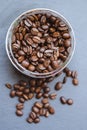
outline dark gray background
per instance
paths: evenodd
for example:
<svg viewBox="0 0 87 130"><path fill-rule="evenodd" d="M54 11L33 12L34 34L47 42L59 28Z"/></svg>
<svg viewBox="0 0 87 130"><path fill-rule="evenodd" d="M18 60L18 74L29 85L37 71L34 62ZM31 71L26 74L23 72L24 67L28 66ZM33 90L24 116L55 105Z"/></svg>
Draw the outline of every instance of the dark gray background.
<svg viewBox="0 0 87 130"><path fill-rule="evenodd" d="M0 0L0 130L52 130L86 130L87 128L87 0L66 0L68 1L62 0ZM74 30L76 38L76 48L75 53L72 60L69 65L70 69L75 70L77 70L79 75L78 77L80 82L78 87L74 87L71 83L71 79L68 79L68 81L66 85L64 85L63 89L58 92L58 96L56 100L55 101L51 101L51 104L55 106L56 114L53 116L48 117L50 118L41 118L41 123L34 125L36 124L28 124L25 120L35 99L31 101L25 103L24 116L20 118L16 116L15 115L15 105L18 101L17 102L17 98L12 99L8 96L9 94L9 90L3 85L7 82L14 83L18 80L24 78L24 76L17 72L11 64L6 54L5 47L5 39L7 31L12 21L19 15L23 12L30 9L34 8L38 8L39 7L43 7L53 9L59 12L67 18L71 24ZM62 94L63 95L68 98L69 97L73 98L74 102L75 103L71 106L65 105L61 105L59 99L59 98ZM56 79L48 86L53 87L56 82L60 79L62 79L62 75L61 77Z"/></svg>

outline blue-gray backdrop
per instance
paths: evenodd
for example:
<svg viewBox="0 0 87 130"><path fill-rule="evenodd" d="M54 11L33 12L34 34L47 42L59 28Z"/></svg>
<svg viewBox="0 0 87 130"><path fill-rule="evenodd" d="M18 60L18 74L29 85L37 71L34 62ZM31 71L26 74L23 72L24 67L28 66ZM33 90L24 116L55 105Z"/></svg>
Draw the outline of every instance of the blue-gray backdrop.
<svg viewBox="0 0 87 130"><path fill-rule="evenodd" d="M87 0L66 0L68 1L62 0L6 0L0 0L0 130L52 130L86 130L87 128L87 38ZM58 96L56 100L51 102L52 105L54 105L56 112L56 114L46 119L45 118L41 118L41 123L37 124L38 125L33 124L29 124L25 122L26 117L27 117L32 105L35 100L31 101L25 103L24 116L20 118L16 116L15 115L15 104L18 102L17 99L18 98L12 99L8 96L9 94L9 90L5 88L4 84L7 82L14 83L18 80L21 79L25 78L24 76L17 72L11 64L6 54L5 47L5 39L7 31L12 21L19 15L23 12L30 9L35 8L42 7L49 8L55 10L59 12L67 18L71 24L74 30L76 38L76 48L75 53L72 60L69 65L69 66L73 71L73 69L77 70L79 75L78 74L79 82L80 82L78 87L74 87L71 83L71 78L70 80L69 78L67 83L63 88L63 89L58 92ZM68 98L68 97L72 97L74 99L74 103L72 106L62 105L60 104L59 99L59 98L62 94L63 95ZM54 85L59 79L63 79L61 75L60 78L55 79L52 83L48 84L52 89Z"/></svg>

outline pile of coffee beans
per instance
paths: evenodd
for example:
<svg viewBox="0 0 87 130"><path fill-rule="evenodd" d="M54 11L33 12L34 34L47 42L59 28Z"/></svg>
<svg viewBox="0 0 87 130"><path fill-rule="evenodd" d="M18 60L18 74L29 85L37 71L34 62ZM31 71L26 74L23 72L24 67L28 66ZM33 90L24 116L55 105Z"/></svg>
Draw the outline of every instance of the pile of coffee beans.
<svg viewBox="0 0 87 130"><path fill-rule="evenodd" d="M27 15L22 17L18 24L18 25L13 28L12 43L12 51L15 58L17 59L18 63L28 70L33 72L46 73L50 72L60 67L62 63L64 63L68 56L70 52L71 48L71 38L68 25L59 18L54 16L50 14L45 14L39 13L41 14L36 14L32 15L26 14Z"/></svg>
<svg viewBox="0 0 87 130"><path fill-rule="evenodd" d="M68 77L71 77L72 79L73 86L74 85L78 85L77 71L72 71L68 68L65 68L63 71L64 76L63 81L59 81L54 85L54 92L51 92L51 87L48 86L48 82L52 81L55 77L53 77L46 79L37 79L31 78L27 81L21 80L16 83L13 85L12 85L8 83L6 85L7 88L11 90L10 92L10 96L11 98L15 97L19 97L18 98L19 103L16 106L16 115L19 116L23 116L24 103L29 100L32 100L33 98L40 99L40 100L35 102L33 106L31 108L31 113L30 111L29 115L26 120L29 123L38 123L40 122L40 118L41 116L48 117L49 115L53 115L55 112L54 108L51 105L49 101L51 100L55 100L57 97L57 93L56 92L63 88L63 86L66 82ZM60 101L62 104L66 104L71 105L73 104L73 100L70 98L67 99L63 96L60 97ZM55 93L55 89L56 91Z"/></svg>

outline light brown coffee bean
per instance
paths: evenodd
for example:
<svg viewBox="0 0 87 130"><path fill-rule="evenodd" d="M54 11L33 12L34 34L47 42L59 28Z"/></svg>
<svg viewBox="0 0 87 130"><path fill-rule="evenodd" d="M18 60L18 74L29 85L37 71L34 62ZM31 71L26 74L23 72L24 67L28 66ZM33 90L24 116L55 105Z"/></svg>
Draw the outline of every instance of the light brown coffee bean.
<svg viewBox="0 0 87 130"><path fill-rule="evenodd" d="M33 119L33 121L36 117L36 113L32 112L29 114L29 117Z"/></svg>
<svg viewBox="0 0 87 130"><path fill-rule="evenodd" d="M24 108L24 107L23 103L18 103L16 106L17 109L20 110Z"/></svg>
<svg viewBox="0 0 87 130"><path fill-rule="evenodd" d="M33 121L33 119L29 117L28 116L27 121L28 123L32 123Z"/></svg>
<svg viewBox="0 0 87 130"><path fill-rule="evenodd" d="M39 109L37 107L33 106L32 109L33 112L38 113L39 113Z"/></svg>
<svg viewBox="0 0 87 130"><path fill-rule="evenodd" d="M38 119L37 117L34 121L34 123L39 123L40 121L39 117Z"/></svg>
<svg viewBox="0 0 87 130"><path fill-rule="evenodd" d="M50 106L49 105L48 110L50 114L54 114L55 112L54 108Z"/></svg>
<svg viewBox="0 0 87 130"><path fill-rule="evenodd" d="M19 97L19 102L24 103L25 101L25 99L21 97Z"/></svg>
<svg viewBox="0 0 87 130"><path fill-rule="evenodd" d="M16 96L20 97L21 95L22 97L23 92L19 91L16 91Z"/></svg>
<svg viewBox="0 0 87 130"><path fill-rule="evenodd" d="M23 112L20 110L16 110L16 115L19 116L23 116Z"/></svg>
<svg viewBox="0 0 87 130"><path fill-rule="evenodd" d="M43 106L43 104L39 102L35 102L35 104L34 104L37 108L41 109Z"/></svg>
<svg viewBox="0 0 87 130"><path fill-rule="evenodd" d="M27 60L23 60L21 64L23 67L27 68L29 66L29 62Z"/></svg>
<svg viewBox="0 0 87 130"><path fill-rule="evenodd" d="M15 90L12 90L10 93L10 97L13 97L11 98L15 97L16 93Z"/></svg>
<svg viewBox="0 0 87 130"><path fill-rule="evenodd" d="M63 36L64 39L66 39L70 38L70 34L68 33L64 33Z"/></svg>
<svg viewBox="0 0 87 130"><path fill-rule="evenodd" d="M29 99L31 100L34 96L34 93L29 93L28 98Z"/></svg>
<svg viewBox="0 0 87 130"><path fill-rule="evenodd" d="M75 85L78 85L79 83L78 79L77 78L73 78L72 82L74 86Z"/></svg>
<svg viewBox="0 0 87 130"><path fill-rule="evenodd" d="M44 95L42 94L44 93L40 92L36 94L36 98L39 99Z"/></svg>
<svg viewBox="0 0 87 130"><path fill-rule="evenodd" d="M51 93L49 96L49 98L53 100L56 99L57 94L55 93Z"/></svg>
<svg viewBox="0 0 87 130"><path fill-rule="evenodd" d="M57 69L59 66L58 61L52 61L51 64L53 69Z"/></svg>
<svg viewBox="0 0 87 130"><path fill-rule="evenodd" d="M73 100L71 99L67 99L67 103L68 105L72 105L73 104Z"/></svg>
<svg viewBox="0 0 87 130"><path fill-rule="evenodd" d="M41 102L44 104L48 103L48 101L49 103L48 98L43 98Z"/></svg>
<svg viewBox="0 0 87 130"><path fill-rule="evenodd" d="M9 89L13 88L12 87L12 85L8 83L6 83L5 86Z"/></svg>
<svg viewBox="0 0 87 130"><path fill-rule="evenodd" d="M28 70L33 71L35 71L35 66L31 64L28 66Z"/></svg>

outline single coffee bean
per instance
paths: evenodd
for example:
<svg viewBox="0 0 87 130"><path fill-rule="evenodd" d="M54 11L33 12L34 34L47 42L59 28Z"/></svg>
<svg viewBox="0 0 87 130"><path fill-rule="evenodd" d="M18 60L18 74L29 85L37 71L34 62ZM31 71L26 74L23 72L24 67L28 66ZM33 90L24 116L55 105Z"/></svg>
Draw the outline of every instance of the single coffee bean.
<svg viewBox="0 0 87 130"><path fill-rule="evenodd" d="M41 102L44 104L48 103L48 101L49 103L48 98L43 98Z"/></svg>
<svg viewBox="0 0 87 130"><path fill-rule="evenodd" d="M78 79L77 78L73 78L72 82L74 86L75 85L78 85L79 83Z"/></svg>
<svg viewBox="0 0 87 130"><path fill-rule="evenodd" d="M35 87L33 86L30 87L30 92L33 93L35 92Z"/></svg>
<svg viewBox="0 0 87 130"><path fill-rule="evenodd" d="M9 89L13 88L12 87L12 85L8 83L6 83L5 86Z"/></svg>
<svg viewBox="0 0 87 130"><path fill-rule="evenodd" d="M29 93L28 98L29 99L31 100L34 96L34 93Z"/></svg>
<svg viewBox="0 0 87 130"><path fill-rule="evenodd" d="M19 98L19 102L24 103L25 102L24 98L20 97Z"/></svg>
<svg viewBox="0 0 87 130"><path fill-rule="evenodd" d="M42 24L46 23L46 16L43 15L41 18L41 22Z"/></svg>
<svg viewBox="0 0 87 130"><path fill-rule="evenodd" d="M27 60L23 60L25 61L22 61L21 65L26 68L29 66L29 62Z"/></svg>
<svg viewBox="0 0 87 130"><path fill-rule="evenodd" d="M35 106L33 106L32 109L33 112L38 113L39 113L39 109Z"/></svg>
<svg viewBox="0 0 87 130"><path fill-rule="evenodd" d="M34 35L38 35L38 29L36 28L32 28L31 31L32 34Z"/></svg>
<svg viewBox="0 0 87 130"><path fill-rule="evenodd" d="M47 109L44 108L40 109L39 114L40 112L40 116L45 116L46 110Z"/></svg>
<svg viewBox="0 0 87 130"><path fill-rule="evenodd" d="M24 91L25 87L24 86L20 86L18 90L22 92Z"/></svg>
<svg viewBox="0 0 87 130"><path fill-rule="evenodd" d="M47 93L43 93L43 97L46 98L50 97L49 96L49 94Z"/></svg>
<svg viewBox="0 0 87 130"><path fill-rule="evenodd" d="M16 106L17 109L20 110L24 108L24 107L23 103L18 103Z"/></svg>
<svg viewBox="0 0 87 130"><path fill-rule="evenodd" d="M20 80L19 83L21 86L27 86L27 82L23 80Z"/></svg>
<svg viewBox="0 0 87 130"><path fill-rule="evenodd" d="M28 70L33 71L35 71L35 66L31 64L28 66Z"/></svg>
<svg viewBox="0 0 87 130"><path fill-rule="evenodd" d="M73 100L71 99L67 99L67 103L68 105L72 105L73 104Z"/></svg>
<svg viewBox="0 0 87 130"><path fill-rule="evenodd" d="M44 89L43 89L45 93L49 93L50 92L50 88L48 87L44 87Z"/></svg>
<svg viewBox="0 0 87 130"><path fill-rule="evenodd" d="M61 95L60 100L62 104L66 104L66 99L63 95L62 97Z"/></svg>
<svg viewBox="0 0 87 130"><path fill-rule="evenodd" d="M63 79L63 83L64 85L67 81L67 79L66 75Z"/></svg>
<svg viewBox="0 0 87 130"><path fill-rule="evenodd" d="M62 86L62 82L57 82L55 86L55 90L60 90L61 89L63 85Z"/></svg>
<svg viewBox="0 0 87 130"><path fill-rule="evenodd" d="M23 92L26 94L28 94L30 92L29 88L25 88Z"/></svg>
<svg viewBox="0 0 87 130"><path fill-rule="evenodd" d="M15 90L12 90L10 93L10 97L13 97L11 98L15 97L16 93Z"/></svg>
<svg viewBox="0 0 87 130"><path fill-rule="evenodd" d="M49 105L48 110L50 114L54 114L55 112L54 108L51 106L50 107Z"/></svg>
<svg viewBox="0 0 87 130"><path fill-rule="evenodd" d="M33 121L36 117L36 113L32 112L29 114L29 117L33 119Z"/></svg>
<svg viewBox="0 0 87 130"><path fill-rule="evenodd" d="M77 71L72 71L71 77L73 78L77 78L77 74L78 76Z"/></svg>
<svg viewBox="0 0 87 130"><path fill-rule="evenodd" d="M46 109L45 117L48 117L49 115L49 111L47 110Z"/></svg>
<svg viewBox="0 0 87 130"><path fill-rule="evenodd" d="M19 91L16 91L16 95L19 97L22 96L23 92Z"/></svg>
<svg viewBox="0 0 87 130"><path fill-rule="evenodd" d="M20 110L16 110L16 115L19 116L23 116L23 112Z"/></svg>
<svg viewBox="0 0 87 130"><path fill-rule="evenodd" d="M41 109L43 106L43 104L39 102L35 102L35 104L34 104L37 108Z"/></svg>
<svg viewBox="0 0 87 130"><path fill-rule="evenodd" d="M40 93L41 91L41 87L36 87L35 91L36 93Z"/></svg>
<svg viewBox="0 0 87 130"><path fill-rule="evenodd" d="M34 121L34 123L39 123L40 121L39 117L38 119L37 117Z"/></svg>
<svg viewBox="0 0 87 130"><path fill-rule="evenodd" d="M55 93L51 93L49 96L49 98L53 100L56 99L57 94Z"/></svg>
<svg viewBox="0 0 87 130"><path fill-rule="evenodd" d="M20 87L20 85L18 84L14 84L13 86L15 90L18 90Z"/></svg>
<svg viewBox="0 0 87 130"><path fill-rule="evenodd" d="M68 70L66 74L69 78L70 77L72 73L69 69L69 72Z"/></svg>
<svg viewBox="0 0 87 130"><path fill-rule="evenodd" d="M18 59L19 64L20 63L24 60L24 56L20 56Z"/></svg>
<svg viewBox="0 0 87 130"><path fill-rule="evenodd" d="M71 45L71 41L67 39L64 44L66 48L67 47L70 47Z"/></svg>
<svg viewBox="0 0 87 130"><path fill-rule="evenodd" d="M40 92L36 94L36 98L39 99L44 95L42 94L44 93Z"/></svg>
<svg viewBox="0 0 87 130"><path fill-rule="evenodd" d="M28 123L32 123L33 121L33 119L29 117L28 116L27 121Z"/></svg>
<svg viewBox="0 0 87 130"><path fill-rule="evenodd" d="M30 79L29 83L31 86L35 86L36 84L36 79Z"/></svg>
<svg viewBox="0 0 87 130"><path fill-rule="evenodd" d="M68 33L64 33L63 36L64 39L66 39L70 38L70 34Z"/></svg>
<svg viewBox="0 0 87 130"><path fill-rule="evenodd" d="M24 94L23 93L23 98L26 100L28 100L28 96Z"/></svg>
<svg viewBox="0 0 87 130"><path fill-rule="evenodd" d="M52 68L55 69L57 69L59 66L58 61L52 61L51 65L52 63Z"/></svg>

